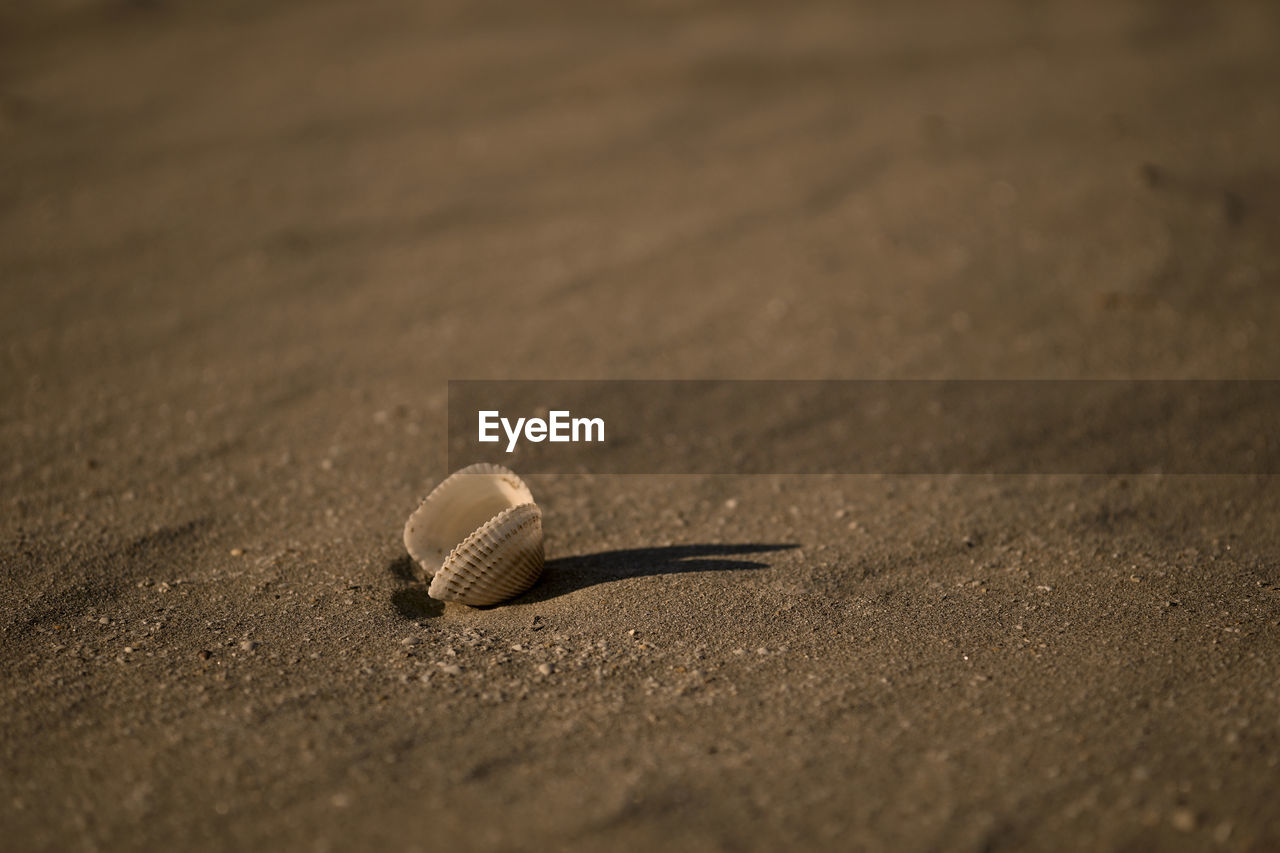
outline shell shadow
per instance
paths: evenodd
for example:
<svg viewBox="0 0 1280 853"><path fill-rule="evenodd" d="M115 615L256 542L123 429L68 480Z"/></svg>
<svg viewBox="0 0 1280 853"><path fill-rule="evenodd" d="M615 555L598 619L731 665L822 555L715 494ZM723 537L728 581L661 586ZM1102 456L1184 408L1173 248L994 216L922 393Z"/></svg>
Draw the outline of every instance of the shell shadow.
<svg viewBox="0 0 1280 853"><path fill-rule="evenodd" d="M391 594L389 601L402 618L414 621L439 617L443 612L445 603L431 598L427 593L426 586L414 585L398 589ZM419 578L411 558L406 554L390 562L387 568L390 574L401 584L418 584Z"/></svg>
<svg viewBox="0 0 1280 853"><path fill-rule="evenodd" d="M770 564L751 560L722 558L740 555L773 552L798 548L797 544L742 543L738 544L695 544L607 551L550 560L546 562L542 578L533 588L511 603L537 603L595 585L628 578L669 574L731 570L766 569Z"/></svg>
<svg viewBox="0 0 1280 853"><path fill-rule="evenodd" d="M505 604L530 604L548 600L595 585L633 577L727 570L735 571L766 568L770 564L751 560L724 558L794 549L798 544L743 543L739 544L697 544L616 550L548 560L538 583L526 593ZM416 572L411 558L406 555L391 562L387 569L404 587L392 593L390 602L402 618L414 621L438 617L444 613L444 603L430 597Z"/></svg>
<svg viewBox="0 0 1280 853"><path fill-rule="evenodd" d="M414 621L438 617L444 613L444 603L430 597L424 587L398 590L391 595L391 603L396 610L403 618Z"/></svg>

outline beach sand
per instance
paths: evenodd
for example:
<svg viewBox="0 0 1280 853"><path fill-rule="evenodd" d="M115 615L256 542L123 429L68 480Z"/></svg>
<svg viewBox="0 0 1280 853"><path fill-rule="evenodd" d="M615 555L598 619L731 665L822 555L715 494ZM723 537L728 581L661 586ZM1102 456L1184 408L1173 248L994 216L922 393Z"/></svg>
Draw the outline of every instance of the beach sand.
<svg viewBox="0 0 1280 853"><path fill-rule="evenodd" d="M542 583L512 604L482 610L433 601L400 541L404 519L445 470L446 380L530 378L1274 378L1280 359L1280 14L1273 3L736 3L239 3L84 2L9 5L0 10L0 822L6 849L780 850L1276 849L1280 843L1280 489L1272 476L529 476L546 524L548 567ZM723 413L748 426L760 411Z"/></svg>

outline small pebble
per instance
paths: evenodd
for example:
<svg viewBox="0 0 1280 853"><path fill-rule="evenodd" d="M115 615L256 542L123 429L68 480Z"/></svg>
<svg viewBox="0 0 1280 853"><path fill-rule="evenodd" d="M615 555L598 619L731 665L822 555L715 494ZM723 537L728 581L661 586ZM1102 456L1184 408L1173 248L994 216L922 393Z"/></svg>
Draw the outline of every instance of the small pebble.
<svg viewBox="0 0 1280 853"><path fill-rule="evenodd" d="M1180 808L1173 811L1170 817L1170 822L1173 827L1179 831L1184 832L1191 832L1196 828L1197 820L1195 813L1191 809L1185 808Z"/></svg>
<svg viewBox="0 0 1280 853"><path fill-rule="evenodd" d="M724 505L726 509L730 510L734 510L738 505L738 500L735 498L730 498L725 501Z"/></svg>
<svg viewBox="0 0 1280 853"><path fill-rule="evenodd" d="M422 642L421 638L413 636L405 637L401 642L401 644L407 646L414 646L419 644Z"/></svg>
<svg viewBox="0 0 1280 853"><path fill-rule="evenodd" d="M244 553L243 549L239 548L232 548L230 551L230 556L239 557L243 555Z"/></svg>
<svg viewBox="0 0 1280 853"><path fill-rule="evenodd" d="M134 648L131 646L125 646L123 650L124 654L130 654L134 652Z"/></svg>
<svg viewBox="0 0 1280 853"><path fill-rule="evenodd" d="M545 676L549 676L554 670L553 666L548 663L543 663L538 665L537 669L539 673Z"/></svg>
<svg viewBox="0 0 1280 853"><path fill-rule="evenodd" d="M259 642L250 640L245 640L240 643L240 648L245 651L254 651L260 644Z"/></svg>
<svg viewBox="0 0 1280 853"><path fill-rule="evenodd" d="M461 667L455 664L439 664L438 666L443 673L454 676L462 674Z"/></svg>

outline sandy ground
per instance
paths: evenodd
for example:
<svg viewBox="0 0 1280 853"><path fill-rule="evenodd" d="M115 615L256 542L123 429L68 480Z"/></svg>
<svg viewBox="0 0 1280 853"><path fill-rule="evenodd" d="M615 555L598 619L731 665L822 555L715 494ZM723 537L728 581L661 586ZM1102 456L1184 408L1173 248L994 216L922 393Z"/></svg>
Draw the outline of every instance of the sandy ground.
<svg viewBox="0 0 1280 853"><path fill-rule="evenodd" d="M1277 849L1280 845L1280 487L1268 476L534 477L551 559L543 583L510 606L479 610L431 601L399 542L404 517L444 471L447 378L1271 378L1279 361L1280 16L1274 3L764 3L61 3L0 5L0 828L6 849L567 849Z"/></svg>

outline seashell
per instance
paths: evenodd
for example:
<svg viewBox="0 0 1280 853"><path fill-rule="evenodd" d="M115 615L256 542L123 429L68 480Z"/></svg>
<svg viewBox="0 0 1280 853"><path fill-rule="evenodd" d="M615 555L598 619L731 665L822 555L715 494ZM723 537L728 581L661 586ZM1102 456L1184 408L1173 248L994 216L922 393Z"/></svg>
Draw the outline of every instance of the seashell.
<svg viewBox="0 0 1280 853"><path fill-rule="evenodd" d="M544 561L541 514L528 487L514 472L495 464L477 463L453 473L428 494L407 521L404 532L405 549L432 579L428 593L433 598L476 606L490 605L515 597L530 588L540 576Z"/></svg>

